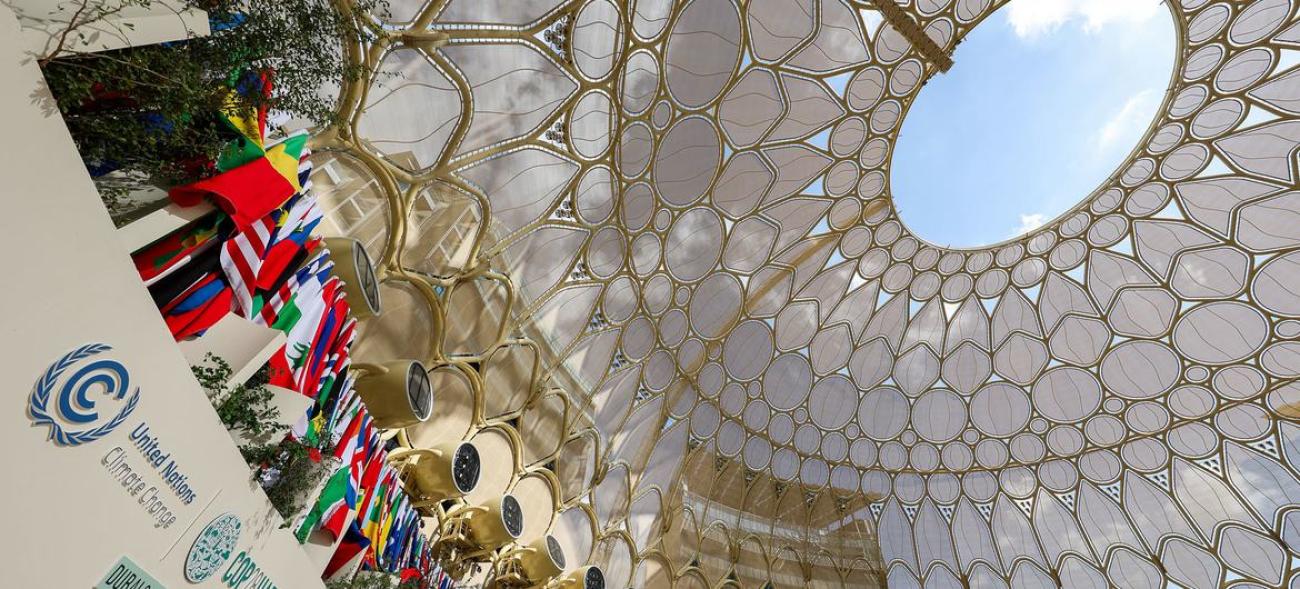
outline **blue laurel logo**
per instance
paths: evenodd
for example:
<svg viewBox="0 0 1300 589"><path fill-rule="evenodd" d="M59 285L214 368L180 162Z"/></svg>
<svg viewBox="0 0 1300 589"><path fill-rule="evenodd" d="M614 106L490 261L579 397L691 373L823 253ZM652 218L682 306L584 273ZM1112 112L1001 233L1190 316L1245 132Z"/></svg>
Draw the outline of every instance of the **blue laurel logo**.
<svg viewBox="0 0 1300 589"><path fill-rule="evenodd" d="M191 547L186 559L184 573L187 580L193 583L199 583L213 576L228 559L238 542L242 526L240 519L232 513L225 513L215 518L199 533Z"/></svg>
<svg viewBox="0 0 1300 589"><path fill-rule="evenodd" d="M48 368L36 383L29 401L28 413L34 425L49 425L49 439L61 446L74 446L94 441L106 435L121 425L134 410L139 400L139 388L134 389L117 414L97 427L88 427L99 420L101 416L95 410L96 401L89 397L96 388L104 395L118 401L124 400L130 387L129 374L121 363L108 359L99 359L84 363L59 385L64 373L81 361L112 349L107 344L91 343L80 347L66 354ZM51 414L51 400L55 406Z"/></svg>

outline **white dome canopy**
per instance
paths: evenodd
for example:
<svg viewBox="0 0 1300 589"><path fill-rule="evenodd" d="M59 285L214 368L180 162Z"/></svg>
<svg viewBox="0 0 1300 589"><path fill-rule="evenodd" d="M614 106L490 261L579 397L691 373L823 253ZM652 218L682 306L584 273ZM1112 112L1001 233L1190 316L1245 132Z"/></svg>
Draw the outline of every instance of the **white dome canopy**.
<svg viewBox="0 0 1300 589"><path fill-rule="evenodd" d="M343 104L358 142L347 144L406 218L404 237L392 236L384 259L430 277L473 276L481 294L494 288L481 272L489 267L509 278L509 289L481 296L509 325L501 335L448 314L446 353L482 353L518 332L542 341L543 375L565 392L599 439L594 460L609 468L588 495L600 530L623 533L595 541L594 556L630 553L624 586L670 564L677 584L716 583L718 570L783 586L791 579L869 580L845 573L876 556L891 586L1257 586L1299 582L1291 561L1300 548L1300 426L1300 211L1295 161L1300 142L1300 77L1287 54L1300 47L1300 29L1291 0L1168 2L1181 47L1169 93L1151 129L1118 171L1061 218L1012 241L978 249L950 250L919 240L900 221L890 200L889 163L901 120L941 58L1004 2L991 0L903 0L897 5L911 29L863 17L883 0L449 0L392 2L389 26L448 32L452 41L438 48L380 44L368 51L379 75ZM837 535L854 519L865 524L878 555ZM450 211L456 236L427 237L419 223ZM803 570L781 569L782 549L798 551ZM673 521L661 545L655 521ZM908 40L917 31L930 39L922 49ZM808 141L829 129L825 146ZM848 75L840 91L827 80Z"/></svg>

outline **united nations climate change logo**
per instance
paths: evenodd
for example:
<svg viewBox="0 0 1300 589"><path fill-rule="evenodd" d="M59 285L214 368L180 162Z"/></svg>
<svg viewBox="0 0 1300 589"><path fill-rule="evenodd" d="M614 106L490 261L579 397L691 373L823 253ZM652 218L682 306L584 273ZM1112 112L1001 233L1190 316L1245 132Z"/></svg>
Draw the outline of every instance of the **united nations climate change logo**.
<svg viewBox="0 0 1300 589"><path fill-rule="evenodd" d="M185 564L184 573L187 580L193 583L199 583L213 576L229 558L238 542L242 526L238 517L232 513L225 513L212 520L200 533L190 548Z"/></svg>
<svg viewBox="0 0 1300 589"><path fill-rule="evenodd" d="M62 446L74 446L94 441L106 435L121 425L137 406L140 391L138 387L126 397L131 388L128 371L121 363L110 359L85 360L112 349L107 344L91 343L73 350L48 367L34 387L29 402L28 413L34 424L49 426L49 439ZM92 394L105 396L117 401L124 401L115 415L105 421L96 408L96 400L91 398ZM75 366L76 370L64 379L64 374Z"/></svg>

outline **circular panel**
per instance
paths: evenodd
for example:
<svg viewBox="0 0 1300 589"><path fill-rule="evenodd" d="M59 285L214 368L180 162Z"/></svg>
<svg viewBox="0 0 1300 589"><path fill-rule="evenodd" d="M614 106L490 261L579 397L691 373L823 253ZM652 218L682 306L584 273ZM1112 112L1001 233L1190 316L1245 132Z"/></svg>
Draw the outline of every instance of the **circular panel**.
<svg viewBox="0 0 1300 589"><path fill-rule="evenodd" d="M832 153L838 157L849 157L860 148L867 134L866 123L860 118L854 117L845 120L835 127L830 136L830 146Z"/></svg>
<svg viewBox="0 0 1300 589"><path fill-rule="evenodd" d="M629 277L625 276L614 279L606 288L603 295L602 308L607 319L614 322L621 322L627 320L635 310L639 299L637 283Z"/></svg>
<svg viewBox="0 0 1300 589"><path fill-rule="evenodd" d="M729 0L694 0L680 14L670 33L665 54L665 78L669 92L677 102L690 109L702 107L718 97L731 77L740 60L741 22L736 6Z"/></svg>
<svg viewBox="0 0 1300 589"><path fill-rule="evenodd" d="M1254 398L1262 393L1267 383L1265 375L1256 368L1246 365L1234 365L1219 370L1214 376L1212 382L1214 390L1225 398L1243 400Z"/></svg>
<svg viewBox="0 0 1300 589"><path fill-rule="evenodd" d="M691 116L680 120L672 126L661 142L654 163L655 186L663 200L673 206L687 206L699 200L712 182L721 164L720 136L714 126L705 117Z"/></svg>
<svg viewBox="0 0 1300 589"><path fill-rule="evenodd" d="M810 366L805 358L797 354L787 353L779 356L774 360L763 377L763 392L769 403L777 410L788 411L802 404L810 393L813 375Z"/></svg>
<svg viewBox="0 0 1300 589"><path fill-rule="evenodd" d="M876 65L861 70L853 77L847 85L845 91L847 102L850 108L856 111L865 111L873 107L884 94L886 83L886 73Z"/></svg>
<svg viewBox="0 0 1300 589"><path fill-rule="evenodd" d="M741 419L745 421L745 428L749 428L753 432L760 432L767 427L768 420L772 420L772 411L762 399L754 399L749 402L748 406L745 406L745 412L741 414Z"/></svg>
<svg viewBox="0 0 1300 589"><path fill-rule="evenodd" d="M1216 137L1236 127L1246 113L1246 104L1239 99L1235 98L1228 98L1214 102L1198 113L1191 121L1191 129L1192 135L1200 139L1204 139Z"/></svg>
<svg viewBox="0 0 1300 589"><path fill-rule="evenodd" d="M999 382L987 385L981 389L972 397L970 409L970 420L975 427L986 434L998 437L1005 437L1021 431L1029 421L1031 410L1030 399L1021 388L1008 383Z"/></svg>
<svg viewBox="0 0 1300 589"><path fill-rule="evenodd" d="M967 424L967 407L961 398L951 390L935 389L925 393L918 398L912 410L912 425L918 435L931 442L942 443L955 439Z"/></svg>
<svg viewBox="0 0 1300 589"><path fill-rule="evenodd" d="M1241 441L1253 441L1268 434L1272 421L1267 411L1257 405L1247 403L1230 407L1215 415L1214 420L1215 429L1230 438Z"/></svg>
<svg viewBox="0 0 1300 589"><path fill-rule="evenodd" d="M1178 379L1180 372L1180 363L1175 353L1165 345L1158 342L1135 340L1122 343L1111 350L1102 361L1100 371L1102 379L1108 390L1130 399L1148 399L1159 395L1170 389Z"/></svg>
<svg viewBox="0 0 1300 589"><path fill-rule="evenodd" d="M772 330L765 322L758 320L748 320L737 325L727 337L723 350L723 363L731 377L743 381L754 379L764 372L772 358L774 348Z"/></svg>
<svg viewBox="0 0 1300 589"><path fill-rule="evenodd" d="M822 452L823 458L830 462L838 462L842 460L847 456L849 447L848 440L843 434L838 431L833 431L822 438Z"/></svg>
<svg viewBox="0 0 1300 589"><path fill-rule="evenodd" d="M702 277L716 266L720 257L723 240L723 229L721 220L717 213L707 208L696 208L683 213L674 223L669 231L665 251L665 262L670 273L680 281L692 282Z"/></svg>
<svg viewBox="0 0 1300 589"><path fill-rule="evenodd" d="M626 244L623 233L615 227L605 226L595 232L588 245L587 258L587 266L592 275L598 278L605 279L614 276L623 267Z"/></svg>
<svg viewBox="0 0 1300 589"><path fill-rule="evenodd" d="M663 314L659 322L659 337L665 346L672 348L681 344L688 334L688 320L685 312L679 309L671 309Z"/></svg>
<svg viewBox="0 0 1300 589"><path fill-rule="evenodd" d="M1230 93L1242 90L1252 86L1268 73L1273 64L1273 55L1271 50L1266 48L1253 48L1237 54L1227 61L1216 76L1214 83L1218 90L1225 93Z"/></svg>
<svg viewBox="0 0 1300 589"><path fill-rule="evenodd" d="M622 44L622 20L616 4L609 0L593 0L580 9L574 21L571 43L573 62L580 72L591 79L602 79L612 71L618 60L618 54Z"/></svg>
<svg viewBox="0 0 1300 589"><path fill-rule="evenodd" d="M639 316L631 321L625 326L622 341L622 348L625 354L632 360L642 360L651 352L655 342L655 330L651 320L643 316Z"/></svg>
<svg viewBox="0 0 1300 589"><path fill-rule="evenodd" d="M771 463L771 471L773 476L779 480L788 481L794 478L798 471L800 462L798 456L794 451L787 448L779 448L773 455Z"/></svg>
<svg viewBox="0 0 1300 589"><path fill-rule="evenodd" d="M1242 303L1234 301L1224 301L1205 304L1194 308L1183 316L1174 327L1173 340L1176 347L1190 359L1211 365L1225 364L1241 360L1257 352L1267 340L1269 333L1269 323L1258 311Z"/></svg>
<svg viewBox="0 0 1300 589"><path fill-rule="evenodd" d="M852 443L849 456L854 465L863 468L872 466L875 462L877 454L877 445L871 441L864 438L860 438Z"/></svg>
<svg viewBox="0 0 1300 589"><path fill-rule="evenodd" d="M643 297L646 309L651 315L658 315L664 312L670 303L672 284L671 280L664 274L656 274L648 279L645 284Z"/></svg>
<svg viewBox="0 0 1300 589"><path fill-rule="evenodd" d="M658 269L661 255L661 250L658 238L654 233L643 233L633 241L631 252L632 267L640 276L644 276ZM646 294L648 307L650 307L651 293L648 288ZM665 299L664 305L668 304ZM654 309L650 309L653 314Z"/></svg>
<svg viewBox="0 0 1300 589"><path fill-rule="evenodd" d="M772 456L773 450L772 445L764 439L757 437L750 437L746 443L743 450L743 457L746 467L752 470L758 471L767 467Z"/></svg>
<svg viewBox="0 0 1300 589"><path fill-rule="evenodd" d="M575 191L575 202L579 218L589 224L598 224L608 219L614 209L614 193L617 189L614 178L609 169L603 166L597 166L588 170L579 181Z"/></svg>
<svg viewBox="0 0 1300 589"><path fill-rule="evenodd" d="M1092 374L1082 369L1071 367L1059 367L1047 371L1032 388L1032 392L1034 407L1045 417L1053 421L1069 423L1081 420L1089 416L1099 408L1101 400L1101 385Z"/></svg>
<svg viewBox="0 0 1300 589"><path fill-rule="evenodd" d="M640 114L650 107L658 90L659 74L658 62L652 53L644 50L640 50L632 54L628 59L623 73L622 96L621 105L625 112L632 115Z"/></svg>
<svg viewBox="0 0 1300 589"><path fill-rule="evenodd" d="M1300 252L1292 252L1273 258L1261 266L1251 285L1251 291L1257 303L1274 314L1290 317L1300 317L1300 298L1294 294L1300 291Z"/></svg>
<svg viewBox="0 0 1300 589"><path fill-rule="evenodd" d="M852 419L854 410L858 402L857 389L849 379L839 375L833 375L821 379L813 386L808 403L809 414L814 424L826 430L836 430L842 428Z"/></svg>
<svg viewBox="0 0 1300 589"><path fill-rule="evenodd" d="M568 121L570 143L578 154L588 159L593 159L602 156L610 146L611 138L615 125L615 113L609 97L602 92L592 91L582 97L574 106Z"/></svg>
<svg viewBox="0 0 1300 589"><path fill-rule="evenodd" d="M1047 433L1047 443L1050 450L1054 453L1061 456L1073 456L1083 449L1085 442L1083 435L1078 429L1070 426L1056 426Z"/></svg>
<svg viewBox="0 0 1300 589"><path fill-rule="evenodd" d="M1219 436L1213 429L1202 423L1192 421L1171 430L1167 436L1167 443L1172 450L1182 456L1195 459L1203 458L1219 450Z"/></svg>
<svg viewBox="0 0 1300 589"><path fill-rule="evenodd" d="M653 192L649 184L641 181L628 187L621 195L622 205L621 215L624 227L630 231L637 231L645 227L654 213L656 205Z"/></svg>
<svg viewBox="0 0 1300 589"><path fill-rule="evenodd" d="M779 413L771 417L768 427L767 433L774 443L779 444L787 444L792 440L795 429L795 425L793 420L788 413Z"/></svg>
<svg viewBox="0 0 1300 589"><path fill-rule="evenodd" d="M1170 393L1166 402L1168 407L1174 414L1187 419L1195 419L1203 417L1214 411L1217 401L1214 394L1202 387L1193 385L1188 385L1177 388Z"/></svg>
<svg viewBox="0 0 1300 589"><path fill-rule="evenodd" d="M721 422L721 416L717 407L709 403L698 403L690 415L690 427L692 435L698 438L706 439L714 435L718 428Z"/></svg>
<svg viewBox="0 0 1300 589"><path fill-rule="evenodd" d="M872 390L863 397L858 407L858 423L864 434L869 438L880 441L892 440L907 427L910 415L910 407L905 396L895 388L881 387Z"/></svg>
<svg viewBox="0 0 1300 589"><path fill-rule="evenodd" d="M1127 410L1124 417L1126 423L1134 432L1144 435L1150 435L1164 430L1170 422L1170 416L1168 410L1156 402L1146 401L1136 403Z"/></svg>
<svg viewBox="0 0 1300 589"><path fill-rule="evenodd" d="M822 436L821 432L812 424L803 424L796 430L794 438L794 445L796 450L805 455L812 455L818 451L821 442Z"/></svg>
<svg viewBox="0 0 1300 589"><path fill-rule="evenodd" d="M620 170L625 177L632 178L641 175L646 169L650 163L654 141L649 127L641 122L636 122L627 126L621 135L619 147L619 156Z"/></svg>
<svg viewBox="0 0 1300 589"><path fill-rule="evenodd" d="M724 334L739 316L743 299L743 288L738 279L727 273L715 273L703 281L695 290L690 302L689 313L692 326L700 336L710 339L717 338Z"/></svg>

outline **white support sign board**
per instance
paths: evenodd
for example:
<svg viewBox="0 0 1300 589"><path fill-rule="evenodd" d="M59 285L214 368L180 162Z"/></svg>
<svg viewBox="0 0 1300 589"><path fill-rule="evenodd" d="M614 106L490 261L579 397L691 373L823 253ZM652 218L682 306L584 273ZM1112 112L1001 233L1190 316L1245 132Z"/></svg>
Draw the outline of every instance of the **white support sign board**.
<svg viewBox="0 0 1300 589"><path fill-rule="evenodd" d="M145 576L161 587L320 588L320 566L307 557L256 485L144 288L43 86L38 68L23 49L17 21L9 6L0 3L0 118L9 140L0 160L0 203L0 249L6 253L0 300L0 391L0 445L5 473L0 498L9 510L0 552L7 587L90 588L113 577Z"/></svg>

